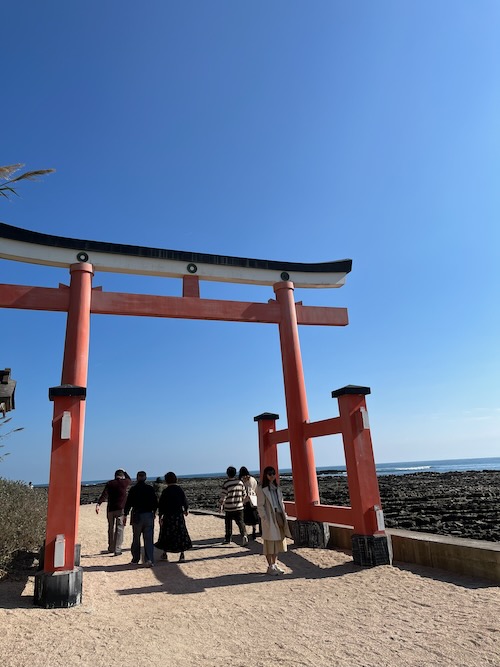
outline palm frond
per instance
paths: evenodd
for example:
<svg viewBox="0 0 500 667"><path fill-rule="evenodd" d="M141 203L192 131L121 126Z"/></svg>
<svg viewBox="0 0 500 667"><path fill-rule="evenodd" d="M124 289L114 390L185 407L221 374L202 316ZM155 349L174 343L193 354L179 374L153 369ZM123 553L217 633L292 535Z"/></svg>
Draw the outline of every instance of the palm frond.
<svg viewBox="0 0 500 667"><path fill-rule="evenodd" d="M0 166L0 178L4 180L8 179L9 177L20 169L25 165L21 163L17 164L4 166Z"/></svg>
<svg viewBox="0 0 500 667"><path fill-rule="evenodd" d="M40 177L47 174L52 173L56 170L54 169L45 169L43 170L37 170L24 173L14 178L9 181L11 183L16 182L27 179L30 180L35 180Z"/></svg>
<svg viewBox="0 0 500 667"><path fill-rule="evenodd" d="M11 178L13 174L25 165L20 163L18 164L0 167L0 196L2 196L8 199L12 195L19 196L15 188L9 187L12 183L17 183L23 180L36 180L41 177L54 172L56 169L50 169L34 170L23 173L18 176Z"/></svg>
<svg viewBox="0 0 500 667"><path fill-rule="evenodd" d="M5 191L9 192L12 194L16 194L17 196L17 193L14 188L6 185L4 186L0 186L0 191L4 192ZM8 197L8 195L6 194L4 195Z"/></svg>

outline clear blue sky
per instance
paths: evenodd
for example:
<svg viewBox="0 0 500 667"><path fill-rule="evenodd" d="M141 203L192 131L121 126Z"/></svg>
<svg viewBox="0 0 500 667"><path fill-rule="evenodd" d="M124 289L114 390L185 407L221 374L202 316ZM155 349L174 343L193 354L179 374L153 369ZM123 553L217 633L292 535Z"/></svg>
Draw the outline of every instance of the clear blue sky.
<svg viewBox="0 0 500 667"><path fill-rule="evenodd" d="M311 421L337 415L331 391L348 383L371 386L368 407L377 462L495 456L500 453L500 185L500 4L495 0L313 2L151 1L77 2L28 0L2 7L1 43L3 52L1 165L24 161L29 169L56 168L43 182L20 185L21 198L0 202L0 220L16 226L57 235L192 251L307 262L352 258L353 270L341 290L296 290L296 298L308 305L347 306L351 322L347 328L300 328L300 334ZM256 415L267 410L280 414L279 428L287 426L277 326L267 325L92 316L83 479L109 478L117 465L158 475L171 469L181 474L224 470L228 464L258 467ZM65 314L3 310L0 367L11 367L18 384L12 426L25 428L3 442L10 455L0 466L1 476L44 483L48 480L52 410L47 388L60 383ZM0 282L46 286L68 283L67 271L0 260ZM181 295L180 281L97 274L93 283L109 290ZM202 283L202 297L265 301L274 296L271 288ZM344 463L339 437L314 441L317 466ZM286 445L281 445L280 465L290 465Z"/></svg>

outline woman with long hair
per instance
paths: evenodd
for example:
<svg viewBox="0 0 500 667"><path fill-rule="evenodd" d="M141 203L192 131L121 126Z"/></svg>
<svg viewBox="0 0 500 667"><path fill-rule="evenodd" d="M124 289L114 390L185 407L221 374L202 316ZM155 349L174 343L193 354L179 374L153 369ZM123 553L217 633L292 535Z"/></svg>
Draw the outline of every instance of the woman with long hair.
<svg viewBox="0 0 500 667"><path fill-rule="evenodd" d="M163 550L162 559L168 561L168 552L179 553L179 562L183 562L185 558L184 552L192 547L192 543L185 522L185 518L188 514L188 503L184 491L177 483L177 477L174 472L168 472L165 476L165 481L167 485L160 496L158 511L160 519L160 533L158 541L155 545L158 548Z"/></svg>
<svg viewBox="0 0 500 667"><path fill-rule="evenodd" d="M257 480L251 475L246 467L242 466L239 471L239 479L244 483L246 491L244 502L243 516L244 524L252 527L252 533L251 537L254 541L256 538L256 529L259 524L259 516L257 510L257 495L256 497Z"/></svg>
<svg viewBox="0 0 500 667"><path fill-rule="evenodd" d="M276 471L273 466L268 466L263 470L261 485L257 487L258 512L261 520L263 544L263 552L268 563L267 574L272 575L284 574L284 570L279 566L277 560L278 554L287 551L286 537L291 538L289 529L281 490L276 480Z"/></svg>

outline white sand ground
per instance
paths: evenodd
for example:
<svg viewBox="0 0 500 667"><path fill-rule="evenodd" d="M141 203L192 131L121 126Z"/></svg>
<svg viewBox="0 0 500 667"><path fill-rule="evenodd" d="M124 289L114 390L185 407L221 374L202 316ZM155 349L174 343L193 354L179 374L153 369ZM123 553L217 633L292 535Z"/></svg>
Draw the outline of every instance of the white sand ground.
<svg viewBox="0 0 500 667"><path fill-rule="evenodd" d="M45 610L32 605L33 580L23 583L12 581L0 582L0 666L5 667L110 667L168 666L261 667L275 663L283 666L340 667L500 666L500 589L485 581L475 580L424 568L381 567L364 570L353 565L349 556L340 552L292 547L282 560L287 573L279 578L267 577L259 540L246 547L220 545L224 525L218 517L190 515L187 522L195 546L184 564L158 562L154 568L131 565L128 549L120 558L99 553L106 545L106 515L96 516L93 505L81 507L80 532L83 571L83 605L71 609ZM126 528L125 546L131 542L131 528Z"/></svg>

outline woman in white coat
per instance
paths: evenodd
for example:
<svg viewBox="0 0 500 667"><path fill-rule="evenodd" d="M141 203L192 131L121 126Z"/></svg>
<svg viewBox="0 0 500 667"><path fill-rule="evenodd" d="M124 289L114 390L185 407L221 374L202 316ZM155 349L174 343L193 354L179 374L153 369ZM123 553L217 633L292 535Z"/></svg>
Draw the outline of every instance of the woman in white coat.
<svg viewBox="0 0 500 667"><path fill-rule="evenodd" d="M276 471L271 465L264 469L261 485L257 487L257 507L262 526L263 549L268 565L267 574L272 575L284 574L284 570L277 563L278 554L287 550L286 538L291 536L288 525L281 491L276 481Z"/></svg>

